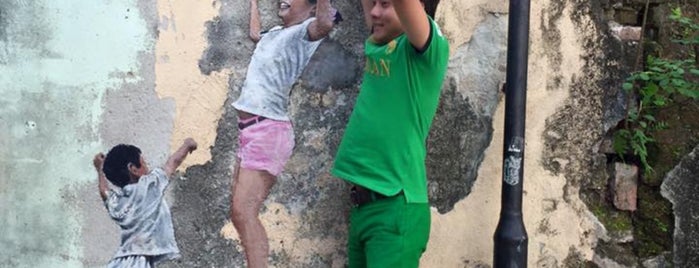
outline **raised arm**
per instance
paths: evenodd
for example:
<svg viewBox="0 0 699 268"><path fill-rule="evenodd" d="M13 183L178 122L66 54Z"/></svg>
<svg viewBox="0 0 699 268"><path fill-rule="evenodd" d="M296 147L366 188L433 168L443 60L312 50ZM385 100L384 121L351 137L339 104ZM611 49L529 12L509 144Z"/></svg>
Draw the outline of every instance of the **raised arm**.
<svg viewBox="0 0 699 268"><path fill-rule="evenodd" d="M104 173L102 169L105 158L105 156L103 153L99 153L97 154L96 154L93 160L93 164L97 173L98 173L98 188L99 194L102 199L102 200L106 200L107 196L108 186L108 182Z"/></svg>
<svg viewBox="0 0 699 268"><path fill-rule="evenodd" d="M257 43L260 39L261 38L260 33L261 26L260 19L260 15L258 5L258 0L250 0L250 31L249 36L253 42Z"/></svg>
<svg viewBox="0 0 699 268"><path fill-rule="evenodd" d="M317 0L315 14L316 20L312 22L308 27L308 35L310 41L314 41L319 40L327 36L332 29L334 25L333 21L336 11L331 7L330 0Z"/></svg>
<svg viewBox="0 0 699 268"><path fill-rule="evenodd" d="M179 167L186 157L188 153L190 153L197 149L197 143L191 138L186 138L183 143L168 159L165 165L164 170L169 179L174 172L178 167Z"/></svg>
<svg viewBox="0 0 699 268"><path fill-rule="evenodd" d="M430 32L430 26L428 18L423 6L420 0L391 0L397 15L411 44L418 50L423 50L427 44Z"/></svg>

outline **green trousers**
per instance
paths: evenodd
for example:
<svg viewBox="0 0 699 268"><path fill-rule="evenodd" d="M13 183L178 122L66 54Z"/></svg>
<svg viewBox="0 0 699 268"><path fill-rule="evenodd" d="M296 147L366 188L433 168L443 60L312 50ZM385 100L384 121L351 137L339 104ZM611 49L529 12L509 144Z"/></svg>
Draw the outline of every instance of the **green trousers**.
<svg viewBox="0 0 699 268"><path fill-rule="evenodd" d="M400 194L396 196L378 200L352 209L350 217L350 226L348 242L349 268L407 268L418 267L420 258L425 249L429 238L430 228L430 215L429 203L406 203L404 195Z"/></svg>

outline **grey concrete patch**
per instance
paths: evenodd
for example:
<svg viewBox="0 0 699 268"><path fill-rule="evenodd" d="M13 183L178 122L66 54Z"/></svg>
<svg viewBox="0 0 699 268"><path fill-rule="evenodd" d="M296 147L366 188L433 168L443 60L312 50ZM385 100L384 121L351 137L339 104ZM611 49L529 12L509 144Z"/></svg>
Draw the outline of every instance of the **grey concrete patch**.
<svg viewBox="0 0 699 268"><path fill-rule="evenodd" d="M428 152L426 163L429 179L428 183L430 202L441 214L451 210L454 204L468 195L476 179L478 169L484 157L484 153L492 138L493 129L492 118L500 96L500 87L504 81L505 73L507 16L489 15L483 23L477 27L470 42L457 50L450 62L438 109L427 144Z"/></svg>
<svg viewBox="0 0 699 268"><path fill-rule="evenodd" d="M134 144L140 148L145 159L151 167L159 167L164 164L170 151L169 147L175 113L175 104L173 99L159 99L155 91L154 54L143 54L139 57L140 69L137 73L130 72L111 74L115 78L121 79L122 83L115 88L108 90L103 96L103 112L100 127L100 134L102 142L107 150L113 146L121 143Z"/></svg>
<svg viewBox="0 0 699 268"><path fill-rule="evenodd" d="M697 174L699 174L699 147L696 147L691 153L683 158L679 165L667 174L661 186L661 194L673 204L673 211L675 215L675 222L673 240L673 262L676 267L689 267L699 263L699 201L696 197L697 192L699 192L699 180L697 180Z"/></svg>
<svg viewBox="0 0 699 268"><path fill-rule="evenodd" d="M543 47L546 54L546 58L553 73L549 77L546 82L546 90L554 90L561 89L561 86L563 78L561 71L563 56L561 45L561 31L557 28L563 15L563 11L566 6L566 1L551 1L540 18L540 27L543 41Z"/></svg>
<svg viewBox="0 0 699 268"><path fill-rule="evenodd" d="M353 86L358 80L361 74L361 69L356 57L339 43L327 37L319 47L302 74L300 78L305 87L314 91L323 91L329 87L338 88L348 88Z"/></svg>
<svg viewBox="0 0 699 268"><path fill-rule="evenodd" d="M118 225L109 217L97 190L97 176L95 172L94 179L94 183L85 184L66 187L63 191L63 196L66 203L69 208L78 212L77 216L81 218L80 231L84 254L81 261L85 267L104 267L112 257L116 251L120 243L120 235Z"/></svg>
<svg viewBox="0 0 699 268"><path fill-rule="evenodd" d="M214 71L219 71L223 68L229 68L235 63L248 63L255 44L250 41L248 32L244 31L247 21L242 19L243 16L224 15L223 11L228 10L224 8L221 15L206 23L207 33L207 38L209 45L205 51L203 56L199 61L199 68L202 73L208 75Z"/></svg>

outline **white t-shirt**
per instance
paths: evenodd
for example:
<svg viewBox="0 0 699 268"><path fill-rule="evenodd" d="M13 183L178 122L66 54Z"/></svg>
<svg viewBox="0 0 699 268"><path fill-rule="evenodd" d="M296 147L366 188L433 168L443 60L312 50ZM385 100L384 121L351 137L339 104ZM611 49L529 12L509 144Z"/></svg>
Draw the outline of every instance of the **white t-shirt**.
<svg viewBox="0 0 699 268"><path fill-rule="evenodd" d="M232 104L236 109L276 120L289 121L287 110L291 88L302 72L322 40L308 41L307 26L316 19L312 17L303 22L286 28L277 26L262 35L253 53L247 72L245 81L242 87L241 94L237 101Z"/></svg>
<svg viewBox="0 0 699 268"><path fill-rule="evenodd" d="M110 216L119 226L121 230L121 244L114 257L115 259L126 256L135 255L147 255L153 257L154 262L175 258L179 256L179 250L176 243L170 210L164 199L164 192L170 181L162 169L156 168L148 174L141 177L137 183L129 184L120 189L113 189L109 191L108 196L104 202Z"/></svg>

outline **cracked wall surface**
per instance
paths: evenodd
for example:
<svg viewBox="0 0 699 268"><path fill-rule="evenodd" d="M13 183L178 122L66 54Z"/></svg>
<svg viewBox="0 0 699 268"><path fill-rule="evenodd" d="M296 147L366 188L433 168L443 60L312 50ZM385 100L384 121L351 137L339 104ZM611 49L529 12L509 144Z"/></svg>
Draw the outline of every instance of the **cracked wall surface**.
<svg viewBox="0 0 699 268"><path fill-rule="evenodd" d="M248 2L228 0L202 1L124 0L89 2L0 0L0 147L0 224L7 227L0 234L0 257L0 266L27 267L97 267L105 264L118 245L118 231L100 204L91 157L118 143L134 143L142 148L152 167L162 165L169 153L187 136L197 139L200 148L188 158L167 192L182 258L163 267L240 267L244 265L240 241L228 218L232 170L237 133L231 102L237 98L254 45L248 38ZM524 218L529 237L529 267L562 266L570 257L592 260L596 238L594 220L579 197L579 181L594 174L594 158L587 153L605 131L605 89L615 85L605 78L604 48L593 44L606 32L589 15L596 11L594 3L536 0L531 3L528 92L524 190ZM488 267L492 262L493 238L500 206L504 100L500 89L505 78L507 1L472 1L442 0L435 17L451 44L451 57L438 112L427 142L430 198L433 208L431 237L421 267ZM362 73L363 41L367 34L358 4L352 1L334 1L345 19L322 44L292 92L290 110L296 134L296 149L260 214L270 237L271 264L277 267L344 267L347 216L349 211L348 185L328 173L356 97ZM277 24L275 1L261 1L263 30Z"/></svg>

